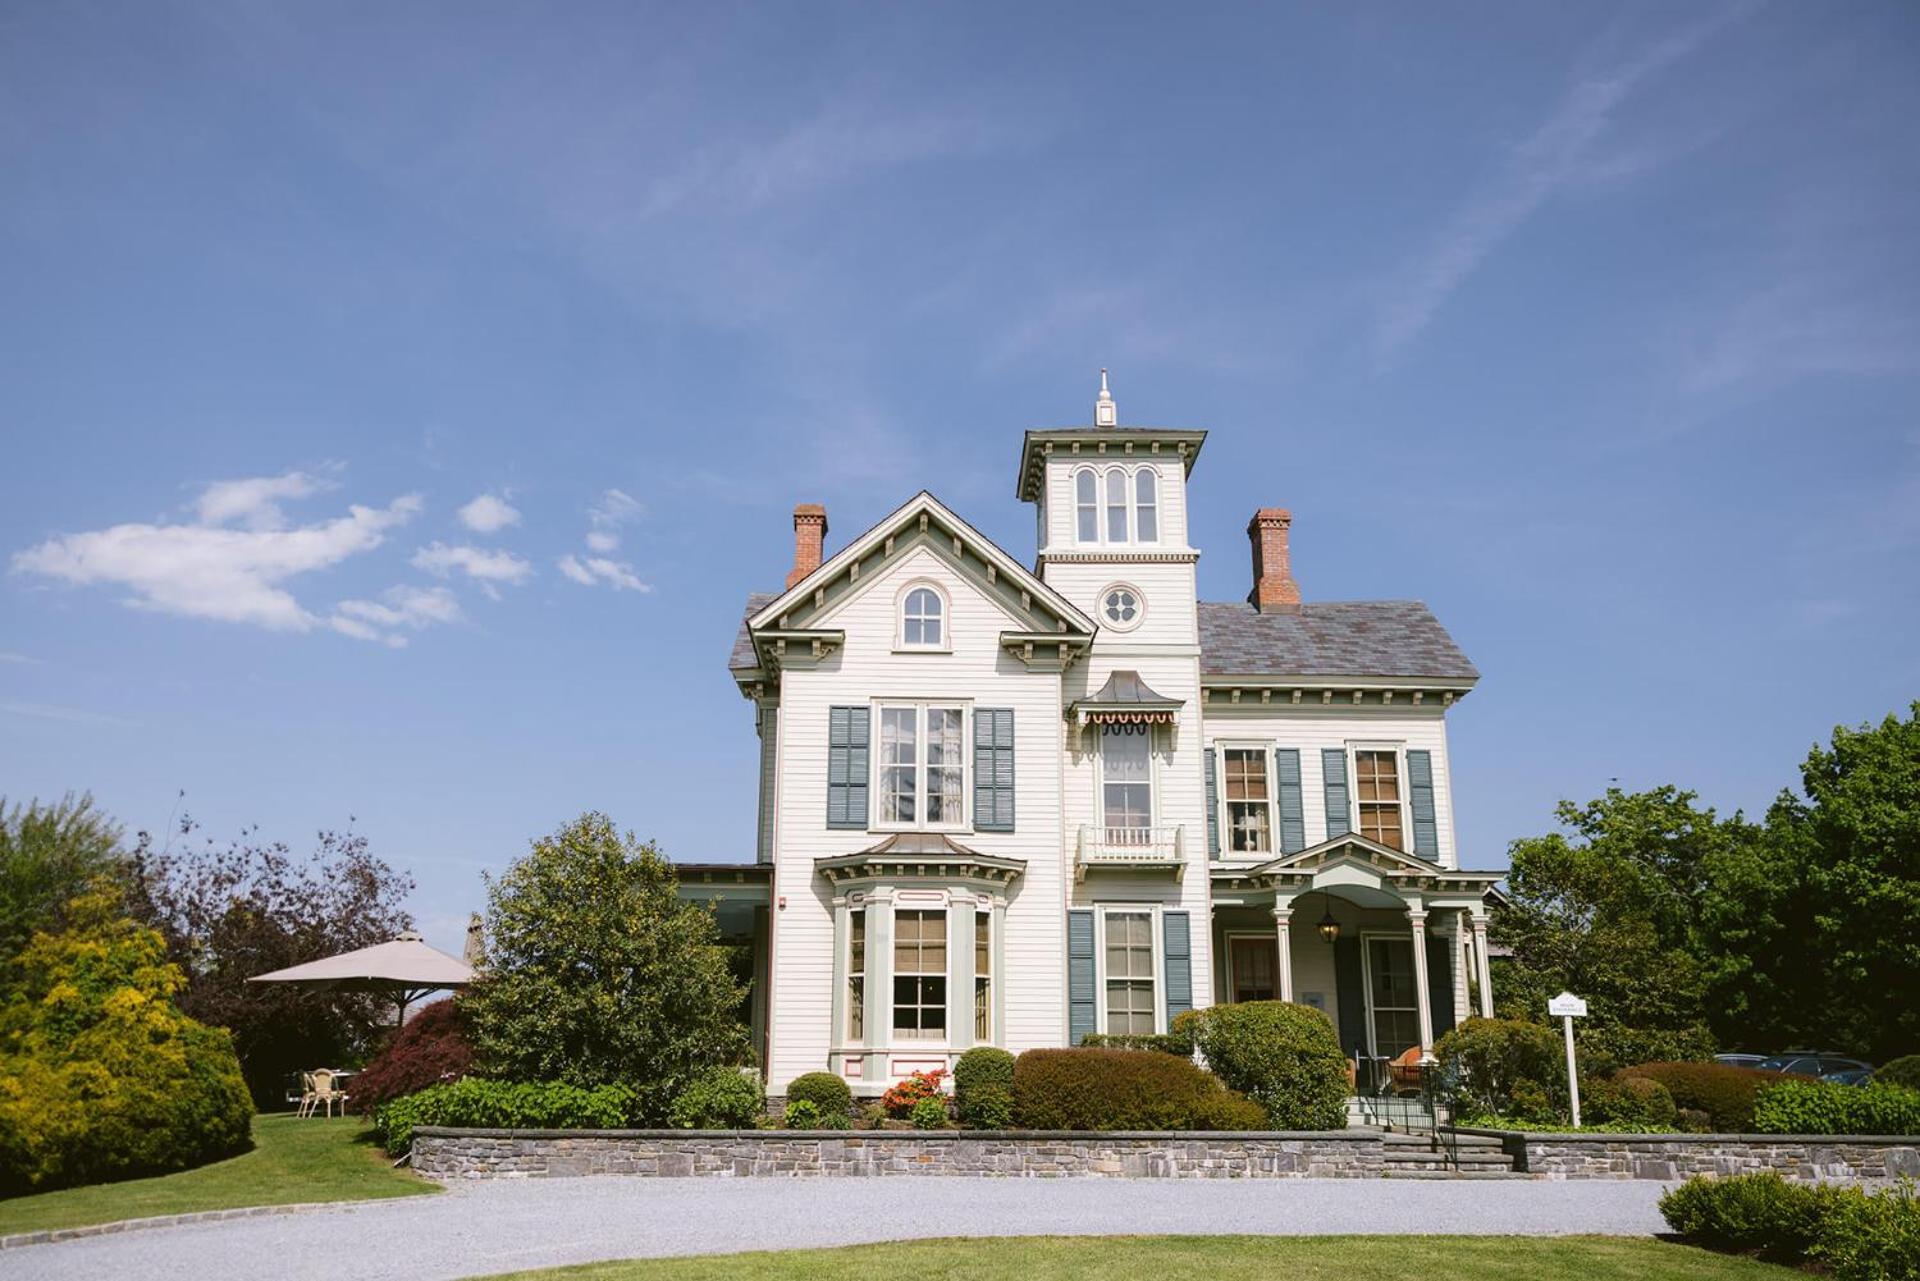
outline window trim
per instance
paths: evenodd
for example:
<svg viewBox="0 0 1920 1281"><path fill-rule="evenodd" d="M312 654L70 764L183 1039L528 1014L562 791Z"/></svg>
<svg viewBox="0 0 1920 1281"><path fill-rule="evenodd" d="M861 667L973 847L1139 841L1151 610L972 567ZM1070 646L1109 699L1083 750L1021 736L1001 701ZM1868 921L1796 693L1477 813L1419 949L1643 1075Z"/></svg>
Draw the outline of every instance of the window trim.
<svg viewBox="0 0 1920 1281"><path fill-rule="evenodd" d="M1095 1032L1104 1035L1109 1034L1107 990L1107 919L1109 914L1146 915L1149 919L1149 957L1152 968L1154 1034L1163 1034L1168 1026L1165 1002L1165 964L1162 922L1163 905L1123 902L1092 904L1095 920L1094 958L1095 962Z"/></svg>
<svg viewBox="0 0 1920 1281"><path fill-rule="evenodd" d="M1362 998L1369 1055L1378 1058L1380 1053L1377 1040L1374 996L1371 975L1372 968L1370 942L1383 939L1404 942L1412 949L1415 939L1411 931L1377 930L1361 930L1360 935L1362 970ZM1414 1005L1409 1007L1384 1007L1390 1011L1398 1012L1404 1010L1413 1012L1416 1022L1415 1038L1418 1043L1418 1022L1419 994L1416 989ZM1419 958L1411 957L1413 981L1418 986L1420 973Z"/></svg>
<svg viewBox="0 0 1920 1281"><path fill-rule="evenodd" d="M842 960L840 980L847 1004L842 1032L848 1045L864 1045L866 1040L866 1005L868 994L867 981L870 975L872 940L870 929L869 903L848 904L846 952ZM861 966L857 972L853 967L853 946L857 919L860 944ZM859 979L859 1000L854 999L854 979Z"/></svg>
<svg viewBox="0 0 1920 1281"><path fill-rule="evenodd" d="M1217 815L1220 826L1219 837L1221 858L1225 859L1240 858L1267 860L1280 856L1277 767L1274 757L1275 744L1272 740L1218 739L1211 744L1216 754L1215 778ZM1265 851L1237 851L1232 848L1232 821L1227 789L1227 755L1228 751L1252 751L1261 753L1266 782L1267 833L1269 848Z"/></svg>
<svg viewBox="0 0 1920 1281"><path fill-rule="evenodd" d="M1165 494L1159 467L1149 463L1126 464L1117 462L1084 463L1072 469L1070 483L1072 488L1074 516L1073 523L1074 545L1082 547L1160 546L1165 540ZM1139 535L1139 475L1149 473L1153 478L1154 537L1146 540ZM1113 538L1109 525L1109 507L1113 505L1109 480L1116 474L1121 475L1123 491L1121 504L1125 512L1125 530L1123 537ZM1080 486L1082 477L1090 477L1093 485L1091 506L1094 520L1094 537L1086 537L1081 521L1089 506L1081 497Z"/></svg>
<svg viewBox="0 0 1920 1281"><path fill-rule="evenodd" d="M925 699L876 698L871 704L870 765L869 791L872 831L929 831L956 832L972 829L972 735L973 707L970 699ZM927 714L929 710L959 711L960 717L960 785L958 817L951 822L931 823L925 820L927 793ZM882 745L886 709L915 709L916 749L914 766L916 782L916 820L905 822L885 818L886 794L881 784L886 767Z"/></svg>
<svg viewBox="0 0 1920 1281"><path fill-rule="evenodd" d="M955 1004L952 980L952 916L956 906L949 895L945 902L939 904L914 902L903 906L896 903L890 915L888 982L886 1012L888 1045L917 1049L936 1049L948 1046L952 1043ZM942 1027L937 1035L926 1035L923 1028L902 1033L897 1023L897 1014L901 1006L894 996L898 981L903 975L919 979L940 978L944 995ZM898 968L899 921L906 913L933 917L938 919L944 965L939 971L917 970L903 972ZM908 1008L923 1010L935 1007L917 1002ZM918 946L925 949L924 937Z"/></svg>
<svg viewBox="0 0 1920 1281"><path fill-rule="evenodd" d="M990 903L977 901L973 906L975 959L973 973L974 989L971 994L973 1021L972 1036L974 1045L997 1045L994 1010L1001 967L995 963L999 942L999 914ZM979 964L980 930L985 923L987 971L983 976ZM983 977L986 981L984 1010L986 1027L983 1033L980 1025L981 983Z"/></svg>
<svg viewBox="0 0 1920 1281"><path fill-rule="evenodd" d="M895 628L893 649L896 653L919 654L948 654L952 652L952 609L950 595L943 586L933 579L916 578L902 585L895 594L894 611ZM936 644L912 643L906 640L905 633L907 601L918 590L930 590L939 602L940 642Z"/></svg>
<svg viewBox="0 0 1920 1281"><path fill-rule="evenodd" d="M1400 825L1402 845L1398 852L1411 855L1411 792L1406 761L1407 744L1403 741L1349 740L1346 744L1348 784L1349 833L1364 837L1360 820L1361 805L1357 758L1360 753L1391 753L1395 759L1396 778L1399 795Z"/></svg>

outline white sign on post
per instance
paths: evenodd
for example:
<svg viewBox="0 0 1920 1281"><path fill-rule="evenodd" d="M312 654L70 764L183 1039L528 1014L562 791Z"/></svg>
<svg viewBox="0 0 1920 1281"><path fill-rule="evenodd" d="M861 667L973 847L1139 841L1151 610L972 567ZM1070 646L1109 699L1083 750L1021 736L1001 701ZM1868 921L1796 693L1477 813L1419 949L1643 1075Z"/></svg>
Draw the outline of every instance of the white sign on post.
<svg viewBox="0 0 1920 1281"><path fill-rule="evenodd" d="M1573 1018L1586 1016L1588 1012L1587 1003L1584 999L1564 991L1549 1001L1549 1015L1563 1019L1571 1108L1572 1125L1578 1130L1581 1123L1580 1105L1573 1033Z"/></svg>

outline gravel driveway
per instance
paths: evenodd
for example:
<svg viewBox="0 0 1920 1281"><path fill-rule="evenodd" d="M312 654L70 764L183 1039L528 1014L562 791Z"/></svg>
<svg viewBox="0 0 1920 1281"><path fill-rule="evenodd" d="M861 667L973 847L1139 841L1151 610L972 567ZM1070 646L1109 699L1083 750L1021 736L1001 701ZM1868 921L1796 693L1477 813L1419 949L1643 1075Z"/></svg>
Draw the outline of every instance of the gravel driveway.
<svg viewBox="0 0 1920 1281"><path fill-rule="evenodd" d="M1311 1233L1650 1234L1664 1229L1654 1203L1665 1185L1641 1181L1123 1180L922 1178L776 1180L587 1178L469 1183L440 1196L390 1200L282 1216L199 1223L0 1251L0 1275L14 1281L31 1279L197 1281L237 1278L329 1281L454 1279L519 1269L616 1258L815 1246L949 1235Z"/></svg>

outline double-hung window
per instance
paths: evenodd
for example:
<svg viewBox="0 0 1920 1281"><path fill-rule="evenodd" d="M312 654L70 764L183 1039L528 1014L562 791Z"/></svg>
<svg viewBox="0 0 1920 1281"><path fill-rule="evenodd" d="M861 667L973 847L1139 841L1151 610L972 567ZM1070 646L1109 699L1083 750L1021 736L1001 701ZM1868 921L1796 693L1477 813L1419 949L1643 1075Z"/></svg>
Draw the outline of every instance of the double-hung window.
<svg viewBox="0 0 1920 1281"><path fill-rule="evenodd" d="M866 945L866 911L857 909L849 914L849 949L847 991L847 1032L849 1040L857 1042L864 1040Z"/></svg>
<svg viewBox="0 0 1920 1281"><path fill-rule="evenodd" d="M1151 465L1131 467L1113 466L1102 471L1090 466L1076 471L1073 477L1076 538L1081 545L1147 543L1159 542L1159 475Z"/></svg>
<svg viewBox="0 0 1920 1281"><path fill-rule="evenodd" d="M1156 1003L1152 913L1148 911L1108 911L1104 913L1105 943L1105 1002L1106 1032L1111 1035L1152 1035L1156 1029Z"/></svg>
<svg viewBox="0 0 1920 1281"><path fill-rule="evenodd" d="M1263 853L1272 851L1271 791L1268 775L1268 754L1265 748L1229 748L1224 751L1225 793L1227 806L1229 851L1233 853Z"/></svg>
<svg viewBox="0 0 1920 1281"><path fill-rule="evenodd" d="M1357 750L1354 754L1359 834L1395 850L1403 850L1402 794L1397 767L1397 753L1392 750Z"/></svg>
<svg viewBox="0 0 1920 1281"><path fill-rule="evenodd" d="M877 764L882 824L893 826L954 827L964 823L965 757L964 712L962 708L915 704L881 706Z"/></svg>
<svg viewBox="0 0 1920 1281"><path fill-rule="evenodd" d="M1102 728L1101 750L1103 819L1108 845L1147 844L1152 841L1152 777L1149 726L1141 724L1108 724Z"/></svg>
<svg viewBox="0 0 1920 1281"><path fill-rule="evenodd" d="M893 1034L896 1039L944 1039L947 1026L947 912L943 910L896 911L894 921Z"/></svg>
<svg viewBox="0 0 1920 1281"><path fill-rule="evenodd" d="M974 1040L982 1044L990 1044L992 1039L991 991L992 985L992 915L985 911L976 911L975 918Z"/></svg>

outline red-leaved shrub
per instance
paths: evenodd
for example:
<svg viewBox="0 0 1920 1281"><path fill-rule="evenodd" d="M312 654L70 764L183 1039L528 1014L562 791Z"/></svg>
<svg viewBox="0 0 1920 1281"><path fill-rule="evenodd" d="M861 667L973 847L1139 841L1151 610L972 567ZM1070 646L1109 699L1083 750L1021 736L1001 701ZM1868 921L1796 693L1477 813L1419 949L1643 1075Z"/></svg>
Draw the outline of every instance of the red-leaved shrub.
<svg viewBox="0 0 1920 1281"><path fill-rule="evenodd" d="M457 1000L449 999L425 1007L399 1030L385 1050L348 1082L350 1105L357 1112L369 1114L376 1105L465 1075L471 1068L473 1053L467 1034L466 1020Z"/></svg>

